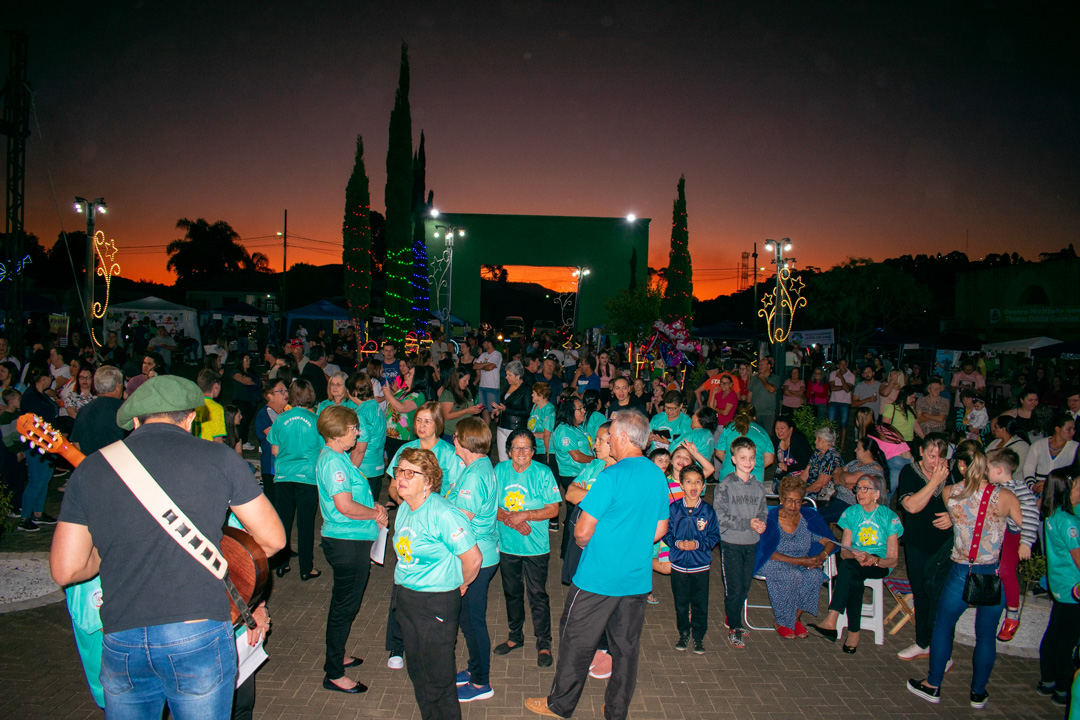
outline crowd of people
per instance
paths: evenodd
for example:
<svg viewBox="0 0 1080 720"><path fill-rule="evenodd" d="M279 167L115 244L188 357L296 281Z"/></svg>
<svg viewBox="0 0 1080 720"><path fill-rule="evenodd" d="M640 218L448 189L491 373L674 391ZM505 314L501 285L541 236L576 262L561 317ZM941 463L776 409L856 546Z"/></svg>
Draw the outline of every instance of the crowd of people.
<svg viewBox="0 0 1080 720"><path fill-rule="evenodd" d="M363 603L374 546L385 541L397 557L384 643L390 669L407 669L423 718L458 718L460 704L491 698L490 656L516 654L525 646L525 599L529 601L538 667L556 666L550 695L525 702L538 715L570 716L588 677L607 679L607 716L624 718L634 691L641 627L657 575L668 575L674 599L675 650L706 653L712 558L719 553L726 645L745 649L744 607L753 578L763 576L780 638L795 640L817 635L858 652L864 583L904 567L914 595L915 641L899 659L930 658L929 675L908 683L910 692L938 703L958 619L969 604L978 604L971 705L984 707L998 640L1011 641L1020 625L1019 562L1038 552L1046 556L1052 611L1040 650L1042 693L1063 706L1071 699L1073 658L1080 633L1080 521L1072 512L1080 497L1080 466L1073 434L1080 393L1058 388L1062 409L1048 424L1038 409L1039 390L1019 390L1015 405L991 416L984 377L966 357L949 380L868 360L854 370L843 358L832 368L795 366L782 383L766 357L744 362L706 360L703 382L686 388L685 368L633 364L619 347L556 346L545 338L510 344L489 336L449 344L437 331L428 345L406 352L391 342L364 358L350 327L326 346L298 337L257 357L215 345L193 383L168 374L168 362L154 350L131 354L136 369L110 334L101 368L53 346L7 374L29 383L8 410L35 412L60 427L68 415L72 437L87 456L121 438L148 454L152 436L172 439L172 425L227 448L230 497L217 504L259 539L279 579L297 557L300 582L316 581L315 528L333 583L327 618L323 688L357 695L367 687L345 673L363 662L347 653L349 630ZM70 478L53 549L69 557L53 574L76 588L101 572L105 653L99 648L104 707L122 703L109 672L125 634L147 618L108 612L111 585L133 561L117 543L102 548L95 527L105 519L87 487L110 468L88 460ZM7 461L26 464L19 529L57 522L42 509L54 460L8 453ZM547 573L557 544L568 594L554 645ZM499 569L508 623L505 640L493 646L488 610L489 587ZM262 604L247 637L256 644L269 626L268 608ZM253 680L233 706L248 717L254 696ZM454 666L459 628L469 651L466 669ZM207 603L195 615L227 623L218 604ZM140 702L181 703L165 688ZM200 459L193 457L164 472L167 482ZM143 563L172 557L165 541ZM833 583L828 608L818 607L824 582ZM156 479L162 464L136 453ZM974 603L970 587L998 589ZM196 616L179 612L160 621L183 622ZM218 403L223 383L231 388L229 404Z"/></svg>

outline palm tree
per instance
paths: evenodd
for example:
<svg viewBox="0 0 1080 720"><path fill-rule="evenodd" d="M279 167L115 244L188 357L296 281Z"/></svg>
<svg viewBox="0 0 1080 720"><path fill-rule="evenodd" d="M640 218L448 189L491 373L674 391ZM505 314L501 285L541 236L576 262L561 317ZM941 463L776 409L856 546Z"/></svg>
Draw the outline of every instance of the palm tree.
<svg viewBox="0 0 1080 720"><path fill-rule="evenodd" d="M245 269L249 270L253 270L260 273L272 273L273 271L269 264L269 259L267 255L261 252L257 251L250 255L245 265Z"/></svg>
<svg viewBox="0 0 1080 720"><path fill-rule="evenodd" d="M235 272L245 267L253 266L253 261L244 247L237 242L239 235L228 223L219 220L212 225L202 218L194 221L182 217L177 223L176 227L185 231L185 238L172 241L166 248L169 259L166 269L176 272L178 284L196 279L228 272Z"/></svg>

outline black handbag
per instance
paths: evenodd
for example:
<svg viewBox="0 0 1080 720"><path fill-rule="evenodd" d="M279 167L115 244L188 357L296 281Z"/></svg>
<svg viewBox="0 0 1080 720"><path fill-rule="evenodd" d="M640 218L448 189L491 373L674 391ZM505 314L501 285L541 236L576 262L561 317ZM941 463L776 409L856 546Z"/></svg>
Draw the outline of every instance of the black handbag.
<svg viewBox="0 0 1080 720"><path fill-rule="evenodd" d="M1002 592L1001 578L997 570L992 574L976 574L971 572L971 564L967 573L962 595L963 601L972 606L995 606L1001 604ZM977 557L978 548L986 518L986 511L994 489L988 485L984 490L977 517L968 558L969 562L973 565Z"/></svg>

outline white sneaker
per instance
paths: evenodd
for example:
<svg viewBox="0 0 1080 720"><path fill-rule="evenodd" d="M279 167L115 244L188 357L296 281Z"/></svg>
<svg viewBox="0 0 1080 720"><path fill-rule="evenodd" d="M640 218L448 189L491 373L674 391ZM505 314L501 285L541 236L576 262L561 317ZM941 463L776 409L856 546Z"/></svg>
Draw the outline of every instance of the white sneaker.
<svg viewBox="0 0 1080 720"><path fill-rule="evenodd" d="M396 670L404 668L404 661L402 656L396 655L391 655L387 662L387 668Z"/></svg>
<svg viewBox="0 0 1080 720"><path fill-rule="evenodd" d="M922 647L915 643L896 654L898 658L904 660L912 660L917 658L929 656L929 649Z"/></svg>
<svg viewBox="0 0 1080 720"><path fill-rule="evenodd" d="M242 444L242 449L246 451L252 451L256 449L255 446L250 443L246 442Z"/></svg>

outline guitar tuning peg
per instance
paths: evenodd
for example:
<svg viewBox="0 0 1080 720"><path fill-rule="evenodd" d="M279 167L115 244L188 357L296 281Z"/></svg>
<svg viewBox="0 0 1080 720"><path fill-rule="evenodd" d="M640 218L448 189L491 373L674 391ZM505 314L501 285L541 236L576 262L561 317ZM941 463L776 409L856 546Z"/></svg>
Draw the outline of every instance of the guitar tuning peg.
<svg viewBox="0 0 1080 720"><path fill-rule="evenodd" d="M24 436L20 436L20 440L24 443L28 443L28 439Z"/></svg>
<svg viewBox="0 0 1080 720"><path fill-rule="evenodd" d="M42 447L37 447L39 454L44 455L45 453L45 449Z"/></svg>

